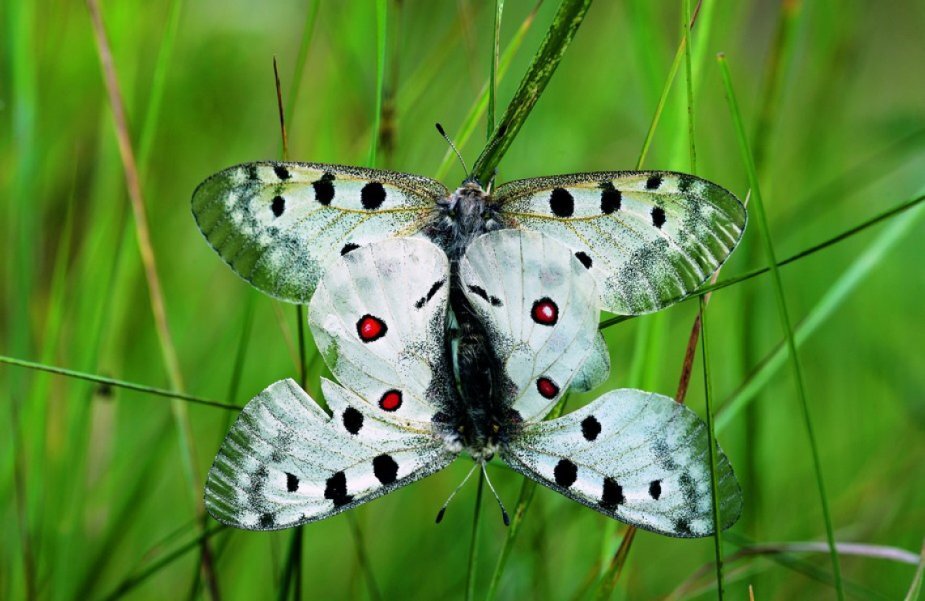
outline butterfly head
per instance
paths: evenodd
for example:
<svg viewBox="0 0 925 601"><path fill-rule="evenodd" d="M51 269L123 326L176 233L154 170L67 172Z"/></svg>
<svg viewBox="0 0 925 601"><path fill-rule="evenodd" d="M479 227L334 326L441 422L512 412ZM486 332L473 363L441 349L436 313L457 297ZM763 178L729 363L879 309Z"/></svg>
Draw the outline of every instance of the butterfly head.
<svg viewBox="0 0 925 601"><path fill-rule="evenodd" d="M496 207L480 184L474 180L467 180L448 197L437 202L437 216L430 229L430 234L448 253L451 258L459 258L473 239L484 233L500 229L504 226Z"/></svg>

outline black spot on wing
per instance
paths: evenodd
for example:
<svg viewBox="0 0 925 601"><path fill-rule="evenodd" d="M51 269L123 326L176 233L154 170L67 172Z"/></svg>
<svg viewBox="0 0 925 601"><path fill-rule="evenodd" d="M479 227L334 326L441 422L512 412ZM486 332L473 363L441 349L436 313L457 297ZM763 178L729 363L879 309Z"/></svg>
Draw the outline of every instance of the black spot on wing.
<svg viewBox="0 0 925 601"><path fill-rule="evenodd" d="M281 196L278 195L273 198L271 205L272 212L275 217L280 217L285 210L285 199Z"/></svg>
<svg viewBox="0 0 925 601"><path fill-rule="evenodd" d="M415 303L415 308L420 309L424 307L442 287L445 283L445 279L434 283L426 295L420 299Z"/></svg>
<svg viewBox="0 0 925 601"><path fill-rule="evenodd" d="M246 173L246 177L250 180L257 180L258 178L257 163L251 163L245 166Z"/></svg>
<svg viewBox="0 0 925 601"><path fill-rule="evenodd" d="M291 178L291 174L288 169L288 168L283 165L275 165L273 169L277 177L281 180L287 180Z"/></svg>
<svg viewBox="0 0 925 601"><path fill-rule="evenodd" d="M361 203L364 209L369 210L376 210L383 204L386 198L386 191L382 184L378 182L370 182L361 189Z"/></svg>
<svg viewBox="0 0 925 601"><path fill-rule="evenodd" d="M582 251L579 251L575 253L576 258L583 264L585 268L590 269L592 266L592 260L590 256L586 253Z"/></svg>
<svg viewBox="0 0 925 601"><path fill-rule="evenodd" d="M333 173L325 172L320 179L312 183L315 194L315 200L324 206L329 206L335 195L334 181L335 177Z"/></svg>
<svg viewBox="0 0 925 601"><path fill-rule="evenodd" d="M655 500L659 499L662 493L661 480L655 480L650 483L649 488L649 493L651 497Z"/></svg>
<svg viewBox="0 0 925 601"><path fill-rule="evenodd" d="M389 454L383 454L373 458L373 470L376 477L383 485L387 485L397 481L398 465L394 459Z"/></svg>
<svg viewBox="0 0 925 601"><path fill-rule="evenodd" d="M653 225L657 228L661 228L664 224L666 220L666 216L664 210L660 207L653 207L651 214Z"/></svg>
<svg viewBox="0 0 925 601"><path fill-rule="evenodd" d="M599 504L605 508L612 509L625 502L622 487L613 479L608 477L603 480L602 496Z"/></svg>
<svg viewBox="0 0 925 601"><path fill-rule="evenodd" d="M588 441L594 441L600 433L602 429L600 422L592 415L588 415L581 423L583 437Z"/></svg>
<svg viewBox="0 0 925 601"><path fill-rule="evenodd" d="M299 483L299 478L293 474L286 472L287 484L287 492L294 492L298 489Z"/></svg>
<svg viewBox="0 0 925 601"><path fill-rule="evenodd" d="M474 294L478 296L493 306L498 307L504 305L500 298L494 296L490 296L483 288L477 285L468 285L468 289Z"/></svg>
<svg viewBox="0 0 925 601"><path fill-rule="evenodd" d="M353 407L349 407L344 410L342 417L342 422L346 430L351 434L355 435L359 432L363 425L364 417L362 413Z"/></svg>
<svg viewBox="0 0 925 601"><path fill-rule="evenodd" d="M564 218L571 217L574 212L574 199L571 193L563 188L554 188L551 193L549 201L550 209L556 217Z"/></svg>
<svg viewBox="0 0 925 601"><path fill-rule="evenodd" d="M272 513L265 513L260 516L259 521L259 526L265 529L273 527L275 523L275 519Z"/></svg>
<svg viewBox="0 0 925 601"><path fill-rule="evenodd" d="M695 181L695 178L689 175L685 174L680 174L678 180L678 187L679 191L685 194L689 192L692 186Z"/></svg>
<svg viewBox="0 0 925 601"><path fill-rule="evenodd" d="M622 198L621 192L615 188L612 182L603 182L598 186L602 189L601 196L601 210L603 214L611 214L621 208Z"/></svg>
<svg viewBox="0 0 925 601"><path fill-rule="evenodd" d="M341 256L343 256L354 250L360 248L360 245L354 243L348 242L342 248L340 252Z"/></svg>
<svg viewBox="0 0 925 601"><path fill-rule="evenodd" d="M682 535L689 536L693 534L689 522L683 518L678 518L675 522L675 531Z"/></svg>
<svg viewBox="0 0 925 601"><path fill-rule="evenodd" d="M347 487L346 476L343 471L339 471L326 480L324 495L325 498L333 501L335 507L346 505L352 501L353 496L347 494Z"/></svg>
<svg viewBox="0 0 925 601"><path fill-rule="evenodd" d="M566 459L561 459L554 468L554 476L556 484L565 488L570 487L577 479L577 466L572 462Z"/></svg>
<svg viewBox="0 0 925 601"><path fill-rule="evenodd" d="M654 174L649 176L646 182L646 188L649 190L657 190L661 186L663 179L661 175L657 174Z"/></svg>

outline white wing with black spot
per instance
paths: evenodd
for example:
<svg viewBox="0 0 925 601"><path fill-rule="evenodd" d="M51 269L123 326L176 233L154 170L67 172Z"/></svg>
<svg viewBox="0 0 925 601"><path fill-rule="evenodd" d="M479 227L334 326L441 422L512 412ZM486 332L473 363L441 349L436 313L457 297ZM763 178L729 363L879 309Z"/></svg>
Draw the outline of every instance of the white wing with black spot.
<svg viewBox="0 0 925 601"><path fill-rule="evenodd" d="M336 258L318 287L310 305L309 322L316 343L326 363L339 382L381 413L383 419L402 424L429 423L434 415L447 404L452 384L444 345L449 286L449 263L445 253L432 243L421 239L395 238L359 248Z"/></svg>
<svg viewBox="0 0 925 601"><path fill-rule="evenodd" d="M199 227L209 243L235 272L260 290L285 301L307 303L327 265L337 256L354 248L390 237L416 235L432 218L436 201L447 196L445 187L433 180L415 175L345 166L308 163L255 162L231 167L213 175L199 185L192 197L192 211Z"/></svg>
<svg viewBox="0 0 925 601"><path fill-rule="evenodd" d="M601 307L618 314L639 314L655 311L689 296L718 269L738 243L746 224L745 208L734 195L717 185L694 176L671 172L600 172L521 180L499 186L494 197L502 218L508 227L523 228L546 233L568 246L596 280L601 296Z"/></svg>
<svg viewBox="0 0 925 601"><path fill-rule="evenodd" d="M501 230L480 236L470 245L459 266L461 285L467 298L487 331L490 342L509 379L506 404L516 410L525 421L538 420L547 414L578 374L580 385L588 386L602 381L609 369L608 355L602 352L602 342L596 328L598 322L597 293L594 280L567 248L552 238L535 232L511 230Z"/></svg>
<svg viewBox="0 0 925 601"><path fill-rule="evenodd" d="M708 436L705 424L691 410L667 397L637 390L623 389L607 393L588 405L565 416L549 421L529 424L502 449L502 457L516 470L561 493L606 515L641 528L670 536L683 537L707 536L713 534ZM718 449L717 476L722 528L730 527L739 517L742 507L741 491L726 456Z"/></svg>
<svg viewBox="0 0 925 601"><path fill-rule="evenodd" d="M329 381L322 381L324 395L334 415L328 416L291 378L271 385L246 405L226 437L208 475L205 492L205 505L212 517L225 524L251 530L276 530L322 519L354 507L435 472L449 464L455 457L427 427L414 430L383 420L381 414L347 390Z"/></svg>

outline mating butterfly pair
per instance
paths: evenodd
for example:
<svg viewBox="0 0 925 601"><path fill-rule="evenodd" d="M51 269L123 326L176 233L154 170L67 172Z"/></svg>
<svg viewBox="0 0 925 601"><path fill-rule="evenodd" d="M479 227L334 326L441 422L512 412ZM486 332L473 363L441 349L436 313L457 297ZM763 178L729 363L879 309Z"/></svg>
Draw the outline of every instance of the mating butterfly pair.
<svg viewBox="0 0 925 601"><path fill-rule="evenodd" d="M248 404L231 430L214 463L206 487L206 507L219 521L250 529L283 528L327 517L372 499L443 468L464 450L482 465L497 452L514 469L598 511L640 527L674 536L703 536L713 532L706 427L691 411L663 396L632 390L614 390L579 410L552 421L541 421L568 389L587 390L604 380L609 369L608 352L596 328L599 305L625 313L652 310L690 293L725 259L744 227L744 212L734 197L703 180L676 174L589 174L520 182L501 187L494 202L473 183L423 209L421 191L436 184L413 176L329 166L262 163L229 169L204 182L194 196L194 211L205 235L235 270L263 290L291 300L311 300L308 319L317 344L339 384L324 380L321 388L334 415L328 416L291 379L272 385ZM719 452L719 500L725 527L741 513L741 496L727 459ZM415 234L435 240L443 249L428 241L394 236ZM515 224L547 233L501 229ZM331 264L321 278L321 260ZM544 201L551 215L540 213Z"/></svg>

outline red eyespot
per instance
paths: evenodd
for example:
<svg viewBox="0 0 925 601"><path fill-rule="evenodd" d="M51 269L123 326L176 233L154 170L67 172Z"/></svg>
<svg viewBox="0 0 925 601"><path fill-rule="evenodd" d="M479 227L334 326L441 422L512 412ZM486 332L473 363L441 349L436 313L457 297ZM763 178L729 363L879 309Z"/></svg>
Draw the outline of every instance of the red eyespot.
<svg viewBox="0 0 925 601"><path fill-rule="evenodd" d="M531 317L537 324L551 326L556 324L558 320L558 307L550 298L544 297L534 302L531 311Z"/></svg>
<svg viewBox="0 0 925 601"><path fill-rule="evenodd" d="M382 409L389 412L394 412L402 405L402 393L397 390L388 390L381 398L379 404Z"/></svg>
<svg viewBox="0 0 925 601"><path fill-rule="evenodd" d="M377 340L385 335L388 328L384 321L374 316L367 314L360 318L357 324L357 331L359 336L362 341L367 343Z"/></svg>
<svg viewBox="0 0 925 601"><path fill-rule="evenodd" d="M542 377L537 380L537 390L544 398L551 399L555 397L559 392L559 388L550 378Z"/></svg>

